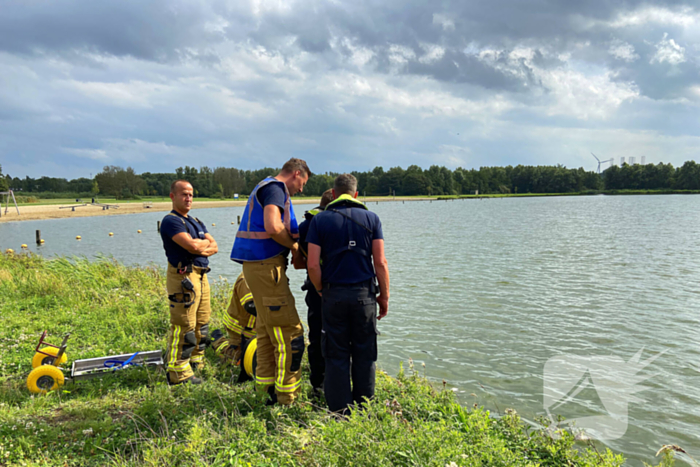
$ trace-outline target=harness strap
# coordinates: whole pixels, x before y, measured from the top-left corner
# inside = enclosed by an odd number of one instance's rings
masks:
[[[366,257],[371,257],[371,252],[357,246],[353,233],[352,224],[346,221],[348,236],[349,240],[348,245],[342,247],[334,250],[324,256],[324,261],[325,261],[347,251],[352,251]],[[348,215],[335,209],[327,208],[326,211],[331,211],[340,215],[353,222],[372,234],[372,230],[352,217],[352,210],[350,210],[350,215]]]

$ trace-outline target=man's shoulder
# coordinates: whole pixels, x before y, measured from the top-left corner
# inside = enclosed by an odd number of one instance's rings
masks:
[[[161,230],[164,228],[170,228],[178,226],[184,226],[185,222],[183,218],[171,213],[164,216],[161,222]]]

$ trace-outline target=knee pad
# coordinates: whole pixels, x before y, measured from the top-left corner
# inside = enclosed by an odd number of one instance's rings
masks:
[[[182,348],[182,359],[189,359],[196,345],[196,337],[194,331],[191,331],[184,334],[184,342]]]
[[[300,335],[292,340],[291,345],[292,354],[292,358],[290,368],[290,372],[295,372],[300,369],[305,347],[304,336]]]
[[[209,325],[208,323],[203,325],[200,328],[200,334],[201,338],[200,339],[199,350],[205,350],[207,346],[211,344],[211,342],[208,337],[209,333]]]

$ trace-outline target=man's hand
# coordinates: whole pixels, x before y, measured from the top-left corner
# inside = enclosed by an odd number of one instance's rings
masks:
[[[198,255],[208,257],[218,253],[218,245],[214,238],[207,232],[203,241],[208,241],[209,243],[207,247]]]
[[[297,245],[297,248],[291,250],[292,254],[292,263],[295,269],[306,269],[307,265],[306,258],[301,249],[302,248],[298,248],[298,243],[294,243]]]
[[[377,303],[379,306],[379,314],[377,318],[379,320],[380,320],[388,314],[388,305],[389,297],[386,295],[379,295],[376,299]]]
[[[193,239],[188,232],[180,232],[172,237],[173,241],[180,246],[186,250],[190,253],[197,255],[201,255],[206,248],[210,246],[210,240],[206,239]]]

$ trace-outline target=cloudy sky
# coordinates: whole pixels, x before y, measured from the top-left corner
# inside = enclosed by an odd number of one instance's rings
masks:
[[[182,165],[248,169],[280,165],[291,156],[305,158],[314,172],[366,170],[376,167],[445,165],[450,168],[518,164],[558,164],[595,169],[591,150],[602,159],[636,156],[638,161],[682,163],[700,156],[700,7],[696,1],[644,2],[544,0],[375,1],[161,0],[39,1],[3,0],[0,9],[0,165],[13,176],[90,176],[106,165],[132,166],[138,172],[169,172]]]

